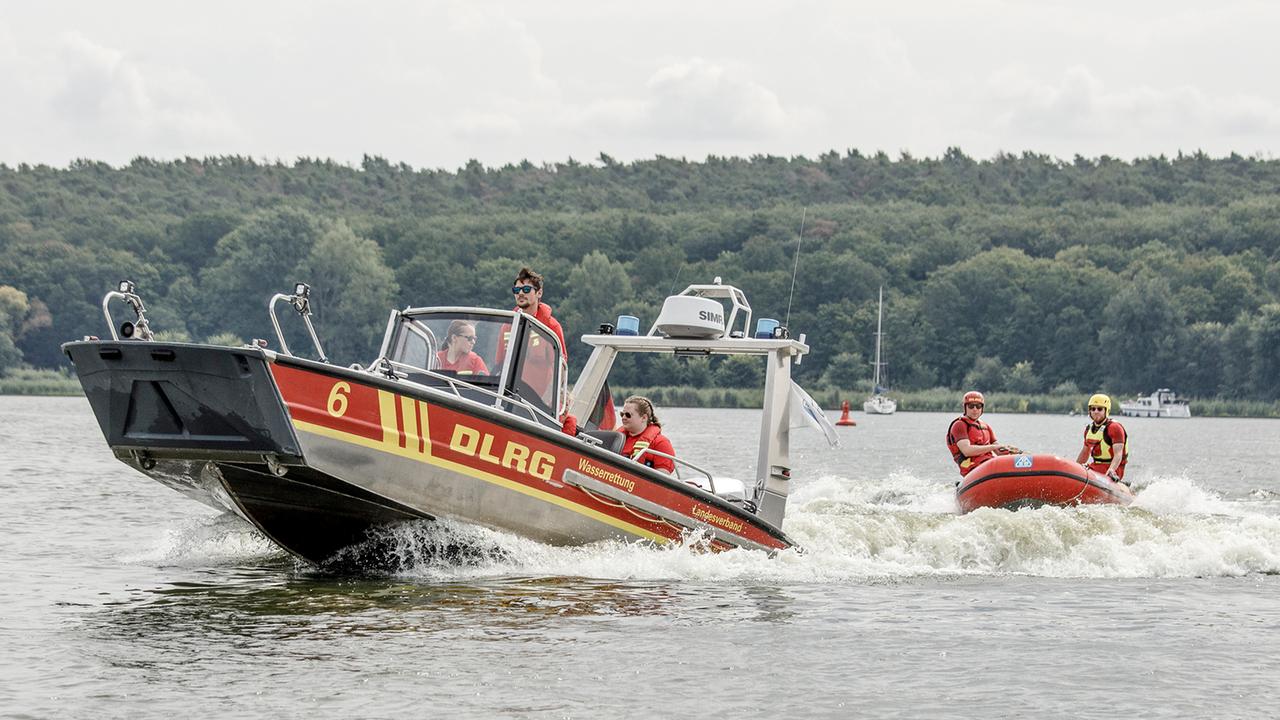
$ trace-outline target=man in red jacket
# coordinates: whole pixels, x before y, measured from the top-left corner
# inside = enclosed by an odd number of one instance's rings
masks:
[[[561,355],[560,362],[567,364],[567,346],[561,325],[552,315],[551,305],[541,302],[543,291],[543,277],[527,267],[522,267],[512,286],[516,304],[515,311],[528,314],[549,328],[556,336],[560,344]],[[543,345],[535,335],[531,344],[520,377],[550,406],[555,406],[554,388],[548,387],[557,361],[550,353],[548,343]],[[574,436],[577,431],[577,420],[575,416],[565,413],[560,419],[562,423],[562,431]],[[505,343],[499,350],[497,362],[501,365],[505,352]],[[505,341],[509,328],[504,328],[503,336]]]
[[[999,443],[991,426],[980,420],[985,408],[985,399],[981,392],[971,391],[963,396],[963,414],[952,421],[947,434],[947,448],[963,477],[976,467],[994,456],[1022,452],[1017,448],[1011,445]]]
[[[543,286],[543,277],[527,267],[522,267],[513,284],[512,290],[515,297],[516,311],[529,314],[555,332],[560,342],[562,354],[567,360],[567,347],[561,325],[552,315],[552,307],[542,302]]]

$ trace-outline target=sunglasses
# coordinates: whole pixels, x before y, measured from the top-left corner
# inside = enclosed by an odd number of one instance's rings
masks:
[[[619,414],[621,418],[628,419],[632,418],[633,417],[632,413],[625,411],[621,411]]]
[[[530,293],[535,291],[537,289],[531,285],[523,285],[521,286],[513,286],[512,290],[513,294]]]
[[[985,406],[981,403],[968,403],[964,406],[971,409],[974,408],[982,408]]]
[[[1090,408],[1089,406],[1089,411],[1104,411],[1107,409],[1106,408],[1098,406],[1091,406]]]

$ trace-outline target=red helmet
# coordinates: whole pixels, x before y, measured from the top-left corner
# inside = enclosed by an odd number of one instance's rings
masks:
[[[985,406],[985,399],[982,393],[977,391],[969,391],[964,395],[963,404],[968,404],[972,402],[980,403]]]

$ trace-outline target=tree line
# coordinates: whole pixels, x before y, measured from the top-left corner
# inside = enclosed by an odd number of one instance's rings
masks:
[[[1131,394],[1169,385],[1190,396],[1275,400],[1280,387],[1280,162],[1256,158],[1183,155],[1123,161],[1110,158],[1059,160],[1031,153],[975,160],[954,149],[936,159],[834,151],[815,158],[664,158],[622,164],[603,154],[595,162],[419,170],[369,157],[358,167],[305,158],[286,164],[233,157],[161,161],[140,158],[122,168],[81,160],[65,168],[0,165],[0,368],[63,366],[60,342],[104,333],[100,298],[122,278],[134,280],[162,337],[233,343],[272,335],[264,304],[270,295],[308,281],[326,351],[341,363],[372,360],[389,308],[440,304],[510,306],[509,284],[523,264],[547,276],[546,296],[572,339],[625,312],[651,324],[667,294],[718,276],[746,291],[756,317],[773,317],[806,336],[814,350],[795,371],[804,384],[857,391],[870,383],[878,287],[885,287],[884,351],[890,386],[906,390],[967,386],[991,391],[1036,392],[1071,389]],[[620,383],[739,387],[757,384],[762,369],[750,362],[641,357],[620,366]],[[587,348],[571,339],[570,365],[581,366]]]

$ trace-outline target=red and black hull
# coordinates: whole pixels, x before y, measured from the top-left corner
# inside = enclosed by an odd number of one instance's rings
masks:
[[[257,350],[182,344],[95,341],[66,344],[106,438],[118,458],[166,484],[212,505],[233,508],[286,550],[319,564],[378,528],[406,520],[444,518],[490,527],[552,544],[574,545],[610,539],[670,542],[690,531],[704,531],[715,548],[747,547],[772,551],[793,545],[781,530],[757,517],[747,505],[731,502],[531,419],[526,419],[483,398]]]
[[[962,479],[956,490],[957,501],[961,512],[966,513],[980,507],[1015,509],[1048,505],[1063,506],[1086,504],[1130,504],[1134,496],[1128,487],[1071,461],[1052,455],[1023,455],[998,456],[983,463]]]

